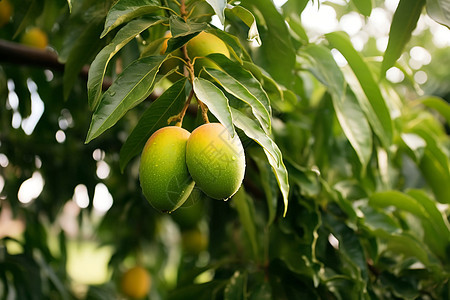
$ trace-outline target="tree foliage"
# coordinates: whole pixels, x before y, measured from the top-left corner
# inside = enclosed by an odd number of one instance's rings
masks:
[[[188,0],[119,0],[115,1],[75,0],[60,1],[10,0],[14,9],[11,19],[0,31],[0,239],[0,299],[114,299],[121,293],[118,283],[126,268],[142,264],[151,274],[152,286],[147,299],[446,299],[450,297],[450,157],[448,67],[449,47],[435,50],[429,69],[429,83],[420,86],[407,59],[420,40],[414,32],[420,18],[428,14],[446,30],[450,25],[448,0],[400,0],[393,14],[386,51],[380,53],[369,38],[365,47],[358,49],[346,31],[335,31],[315,36],[309,32],[300,18],[309,1],[289,0],[279,7],[269,0],[214,1]],[[187,202],[171,215],[158,212],[143,198],[138,179],[139,154],[152,133],[162,127],[179,122],[190,132],[206,119],[222,123],[232,135],[237,134],[244,145],[247,165],[243,186],[229,201],[212,200],[195,188]],[[205,67],[195,74],[189,57],[175,54],[203,30],[225,41],[231,55],[213,54],[204,57],[218,68]],[[366,0],[341,4],[322,2],[335,8],[338,18],[353,12],[367,19],[383,2]],[[47,51],[26,49],[16,43],[30,26],[38,26],[50,36]],[[104,274],[89,276],[98,265],[95,252],[103,250],[98,259],[108,261]],[[392,68],[400,70],[404,79],[396,84],[386,78]],[[164,74],[160,69],[173,58],[183,63]],[[93,248],[88,261],[78,253]],[[172,83],[171,75],[178,75],[181,79]],[[165,52],[161,50],[164,40],[168,40]],[[419,38],[430,41],[430,33]]]

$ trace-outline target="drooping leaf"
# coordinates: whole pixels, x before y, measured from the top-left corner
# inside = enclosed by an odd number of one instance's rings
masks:
[[[181,48],[185,44],[192,38],[194,37],[202,31],[206,30],[208,27],[206,23],[198,23],[188,19],[186,21],[181,18],[177,16],[172,15],[169,20],[170,28],[172,37],[168,40],[167,44],[167,48],[166,52],[171,52],[176,49]]]
[[[232,117],[231,113],[227,98],[221,90],[209,81],[202,78],[194,78],[193,86],[195,94],[199,100],[205,104],[211,112],[228,131],[233,138],[235,134]]]
[[[262,53],[259,55],[254,55],[255,61],[258,65],[262,66],[275,80],[287,87],[292,86],[293,76],[293,70],[295,63],[295,52],[290,38],[290,34],[286,23],[283,17],[274,5],[273,1],[267,0],[254,1],[248,0],[243,0],[240,5],[251,11],[256,18],[258,24],[265,24],[265,26],[260,26],[259,31],[262,42],[261,46],[255,50]]]
[[[441,98],[437,97],[430,96],[423,99],[418,100],[424,105],[435,110],[443,116],[448,124],[450,125],[450,104]]]
[[[232,198],[232,202],[234,205],[239,215],[239,219],[249,239],[252,249],[252,253],[254,257],[258,262],[259,256],[260,247],[258,242],[256,224],[255,214],[255,210],[254,205],[251,198],[247,196],[247,195],[243,186],[240,187],[240,188]]]
[[[224,41],[227,45],[230,52],[239,62],[246,61],[251,61],[251,58],[247,51],[240,42],[239,38],[233,35],[222,30],[216,29],[211,29],[207,31],[210,32],[214,34]]]
[[[411,32],[415,29],[418,20],[425,4],[425,0],[417,0],[413,1],[407,0],[400,0],[399,4],[394,14],[389,34],[389,39],[381,67],[381,76],[384,77],[387,70],[393,66],[395,62],[400,56],[406,44],[411,37]]]
[[[268,209],[268,216],[267,225],[270,226],[274,221],[276,216],[278,192],[277,183],[275,175],[271,171],[271,165],[267,164],[267,160],[263,151],[250,151],[254,149],[250,149],[249,155],[253,159],[256,164],[258,168],[260,178],[262,187],[265,195]]]
[[[347,60],[353,72],[356,76],[361,87],[369,101],[371,111],[376,115],[377,119],[376,121],[371,118],[368,119],[380,139],[385,147],[389,147],[392,139],[393,133],[391,116],[385,101],[378,85],[371,71],[359,53],[353,47],[348,35],[342,32],[334,32],[325,35],[331,46],[337,49]],[[381,133],[379,129],[382,129]]]
[[[151,26],[161,23],[164,20],[154,17],[156,18],[135,20],[130,22],[118,31],[118,32],[112,41],[98,53],[90,67],[87,85],[88,89],[88,102],[91,109],[95,109],[101,96],[102,88],[102,83],[106,72],[107,66],[112,57],[123,47],[140,33]]]
[[[100,102],[92,117],[92,119],[86,140],[86,143],[97,137],[106,130],[114,125],[127,111],[135,106],[145,99],[151,92],[154,86],[156,76],[160,66],[166,58],[165,56],[152,56],[139,59],[130,65],[121,73],[108,90],[104,93]]]
[[[260,46],[261,44],[261,39],[260,39],[258,30],[255,18],[253,14],[248,10],[245,8],[241,6],[235,6],[230,9],[229,9],[233,14],[239,18],[249,27],[248,36],[248,40],[256,40],[256,41]]]
[[[84,28],[80,36],[76,40],[70,52],[65,64],[63,80],[64,99],[68,99],[71,90],[80,72],[84,65],[89,63],[93,56],[100,50],[104,43],[99,41],[98,36],[102,29],[102,25],[104,20],[103,18],[95,18]]]
[[[360,13],[367,17],[370,16],[372,9],[372,0],[352,0],[352,2],[356,7]]]
[[[213,9],[217,16],[218,16],[221,23],[224,24],[225,20],[225,16],[224,13],[227,2],[226,0],[206,0],[206,1]]]
[[[419,166],[424,177],[427,182],[431,188],[437,200],[442,203],[450,203],[450,185],[448,184],[450,181],[450,177],[448,174],[448,170],[445,166],[440,163],[438,158],[430,152],[426,151],[421,160]]]
[[[105,36],[109,32],[113,29],[122,24],[134,18],[147,14],[152,13],[164,8],[166,7],[161,6],[160,2],[156,0],[142,0],[138,1],[134,0],[118,0],[111,8],[108,13],[105,24],[104,29],[101,35],[101,38]]]
[[[263,104],[266,111],[271,115],[272,111],[269,98],[267,94],[263,88],[261,84],[250,72],[246,70],[240,65],[232,61],[225,56],[221,54],[211,54],[206,57],[211,59],[218,65],[228,74],[232,77],[238,80],[240,85],[244,86],[257,100]]]
[[[328,87],[332,96],[333,106],[340,124],[344,132],[357,155],[363,167],[363,172],[369,161],[372,153],[372,136],[369,124],[356,98],[352,92],[347,90],[343,75],[328,49],[317,45],[309,45],[302,50],[302,55],[308,63],[306,67],[316,76],[318,80]]]
[[[140,153],[149,137],[157,130],[168,125],[167,120],[181,111],[186,97],[185,89],[186,83],[186,78],[183,78],[175,83],[169,88],[151,104],[143,114],[139,121],[123,145],[120,151],[120,167],[123,172],[128,162],[136,155]]]
[[[450,28],[450,5],[448,0],[427,0],[426,3],[426,7],[428,15],[437,22]]]
[[[231,108],[234,124],[239,128],[250,138],[263,147],[264,151],[276,177],[281,192],[283,197],[284,207],[284,216],[286,213],[288,204],[289,184],[287,171],[282,159],[282,154],[280,150],[273,140],[268,136],[264,132],[257,123],[238,110],[233,108]]]
[[[209,68],[205,71],[220,84],[227,92],[246,103],[252,108],[253,115],[257,118],[261,126],[267,134],[270,133],[271,127],[271,121],[270,116],[268,112],[262,103],[235,78],[231,76],[227,73],[223,71],[215,69]]]

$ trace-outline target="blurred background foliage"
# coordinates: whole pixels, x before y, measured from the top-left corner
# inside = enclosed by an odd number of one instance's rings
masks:
[[[261,149],[242,135],[247,157],[247,168],[243,188],[228,202],[209,199],[197,188],[185,205],[171,215],[162,214],[153,209],[142,195],[138,179],[139,157],[134,158],[121,173],[118,152],[150,101],[172,84],[167,80],[160,81],[151,98],[130,111],[112,128],[88,144],[84,143],[90,122],[91,111],[88,105],[85,69],[118,32],[116,28],[100,40],[106,16],[114,1],[78,0],[9,0],[12,8],[10,17],[0,30],[1,47],[0,73],[0,299],[124,299],[119,283],[125,271],[136,265],[142,266],[150,273],[151,285],[145,299],[450,299],[450,207],[450,105],[450,45],[448,1],[310,1],[294,0],[282,1],[256,0],[228,1],[249,10],[255,18],[262,45],[247,40],[248,25],[227,10],[224,30],[235,36],[251,58],[246,60],[247,65],[269,95],[273,111],[273,138],[281,149],[289,175],[290,190],[288,211],[286,217],[275,177]],[[166,32],[168,24],[159,24],[143,32],[121,49],[109,63],[106,75],[110,81]],[[19,44],[23,35],[32,27],[39,27],[48,37],[47,55],[58,60],[51,63],[28,63],[36,57],[22,57],[5,46]],[[204,1],[191,0],[186,3],[196,8],[190,18],[222,27],[211,6]],[[189,110],[183,125],[189,131],[202,123],[194,107]],[[412,10],[400,12],[401,5],[418,6],[418,21],[401,18],[413,14]],[[435,22],[431,8],[441,5],[444,17]],[[177,1],[165,0],[159,4],[178,10]],[[382,69],[390,54],[393,60],[384,77]],[[366,106],[381,100],[381,110]],[[383,102],[389,111],[383,116]],[[395,13],[400,20],[394,24]]]

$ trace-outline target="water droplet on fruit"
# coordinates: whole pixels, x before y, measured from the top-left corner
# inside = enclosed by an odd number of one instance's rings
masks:
[[[234,156],[232,156],[232,160],[235,161],[236,159],[236,157]]]

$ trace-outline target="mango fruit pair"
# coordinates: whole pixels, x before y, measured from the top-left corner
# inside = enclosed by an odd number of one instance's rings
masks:
[[[171,212],[178,208],[187,200],[195,185],[211,198],[218,199],[226,199],[232,196],[240,187],[245,173],[245,158],[242,144],[237,135],[232,137],[221,123],[208,123],[198,127],[191,133],[181,127],[170,126],[159,129],[148,139],[141,156],[140,169],[140,183],[144,195],[153,207],[164,212]]]

